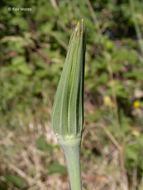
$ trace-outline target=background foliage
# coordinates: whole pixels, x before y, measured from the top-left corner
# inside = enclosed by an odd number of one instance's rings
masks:
[[[143,127],[143,87],[142,83],[143,79],[143,49],[141,36],[143,15],[142,16],[143,2],[138,0],[105,0],[101,1],[97,0],[90,0],[77,1],[73,0],[49,1],[44,0],[34,1],[2,0],[0,10],[0,111],[0,125],[1,129],[0,140],[0,160],[2,164],[0,167],[0,189],[6,190],[11,189],[39,189],[43,190],[48,188],[53,190],[58,188],[67,189],[67,178],[64,159],[60,149],[57,145],[51,130],[50,113],[57,84],[60,76],[66,53],[69,38],[72,30],[78,21],[83,18],[86,24],[87,34],[87,44],[85,77],[85,126],[81,165],[83,169],[83,183],[84,189],[119,189],[142,190],[143,184],[143,160],[141,159],[143,155]],[[20,11],[13,8],[32,8],[28,11]],[[61,155],[61,159],[57,159],[57,155]]]

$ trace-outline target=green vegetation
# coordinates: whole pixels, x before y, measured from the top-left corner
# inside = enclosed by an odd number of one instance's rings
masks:
[[[84,19],[87,29],[86,42],[87,46],[85,70],[85,120],[83,134],[84,141],[82,142],[81,161],[83,189],[88,190],[93,189],[142,190],[143,182],[143,161],[142,157],[143,153],[142,149],[143,145],[143,87],[142,36],[143,4],[141,0],[131,1],[105,0],[101,1],[97,0],[85,0],[81,1],[71,0],[64,0],[60,1],[52,0],[48,1],[44,0],[35,1],[17,0],[10,1],[6,0],[2,0],[0,10],[0,119],[0,125],[1,129],[0,138],[0,189],[5,190],[12,189],[10,190],[25,189],[32,190],[59,189],[68,190],[67,175],[65,172],[65,161],[62,153],[52,132],[51,117],[50,119],[54,97],[67,51],[67,45],[71,32],[79,20]],[[14,8],[32,8],[24,11],[13,9]]]

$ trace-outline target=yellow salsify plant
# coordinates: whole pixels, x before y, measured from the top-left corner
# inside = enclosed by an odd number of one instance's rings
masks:
[[[58,86],[56,94],[52,111],[52,122],[53,130],[57,138],[57,139],[63,150],[66,158],[70,180],[71,190],[81,190],[82,188],[81,180],[80,161],[80,147],[82,135],[83,121],[84,116],[83,112],[84,80],[84,70],[85,48],[85,30],[83,20],[77,24],[71,37],[68,48],[67,54],[64,65],[60,80]]]

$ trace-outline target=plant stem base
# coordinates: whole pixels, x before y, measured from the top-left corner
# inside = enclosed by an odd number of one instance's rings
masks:
[[[81,137],[67,136],[64,138],[58,137],[59,144],[60,144],[64,152],[66,158],[68,169],[69,176],[70,178],[70,182],[71,190],[82,190],[81,179],[80,159],[80,147]]]

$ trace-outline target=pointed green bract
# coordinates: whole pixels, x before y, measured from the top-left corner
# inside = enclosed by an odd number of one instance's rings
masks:
[[[85,46],[85,36],[83,20],[77,24],[77,25],[71,37],[65,62],[60,80],[58,86],[54,102],[52,113],[52,123],[53,129],[56,135],[61,137],[65,137],[68,136],[73,137],[80,136],[82,131],[83,121],[83,96],[84,74],[84,68]]]

